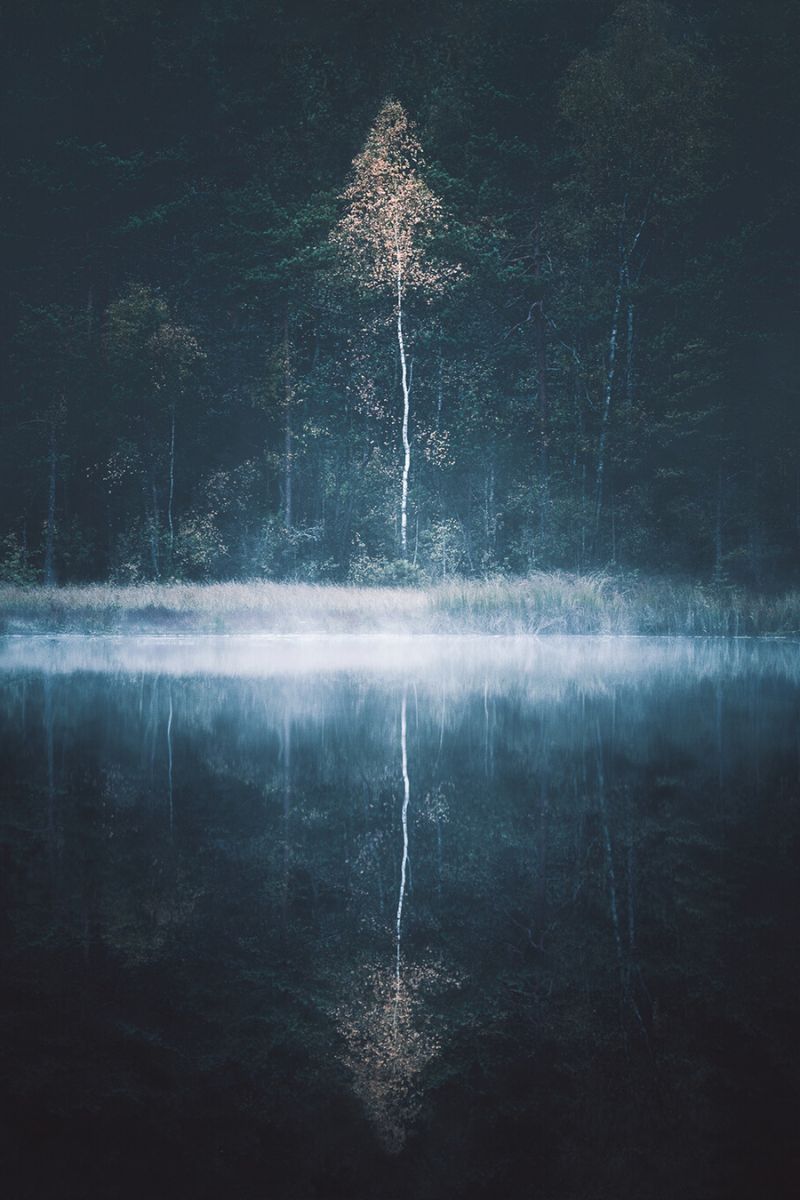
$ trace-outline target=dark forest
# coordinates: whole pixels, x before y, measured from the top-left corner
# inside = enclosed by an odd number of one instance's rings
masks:
[[[8,583],[256,578],[393,584],[557,569],[653,572],[764,588],[795,583],[800,529],[798,306],[798,7],[787,0],[593,0],[413,0],[399,7],[370,0],[216,0],[212,3],[29,1],[4,4],[4,254],[0,570]],[[406,362],[400,364],[393,290],[365,278],[340,238],[359,160],[386,132],[386,111],[401,115],[387,136],[432,207],[412,230],[422,269],[403,292]],[[404,388],[408,399],[408,463],[402,435]],[[407,528],[401,528],[401,481],[407,476]]]

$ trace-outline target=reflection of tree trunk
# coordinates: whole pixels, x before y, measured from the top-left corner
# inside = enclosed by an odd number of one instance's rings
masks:
[[[549,826],[549,806],[547,768],[544,747],[544,727],[542,731],[543,740],[537,820],[537,843],[538,841],[536,887],[534,901],[534,928],[539,946],[543,948],[547,917],[547,869]]]
[[[439,803],[436,807],[437,866],[437,890],[441,895],[443,872],[443,850],[442,817]],[[439,735],[436,763],[437,769],[440,761],[443,747],[446,717],[446,696],[444,683],[442,687]]]
[[[437,751],[436,765],[438,766],[440,760],[443,747],[446,716],[446,696],[444,684],[442,686],[441,701],[440,722],[438,748]]]
[[[715,688],[715,722],[717,757],[717,774],[718,792],[721,806],[724,805],[723,781],[724,777],[723,727],[723,713],[722,684],[718,681]]]
[[[494,702],[490,707],[488,688],[488,679],[485,678],[484,683],[483,701],[484,713],[484,772],[487,778],[494,778]]]
[[[627,793],[627,838],[628,842],[627,857],[627,897],[628,919],[628,952],[631,957],[635,954],[636,936],[636,898],[635,887],[636,865],[636,851],[634,834],[632,804],[630,792]]]
[[[160,676],[156,675],[153,679],[151,686],[149,710],[147,726],[145,733],[145,746],[149,739],[149,776],[152,784],[154,773],[157,742],[158,718],[158,697]]]
[[[287,926],[290,859],[290,851],[289,836],[292,788],[291,784],[292,776],[292,753],[291,726],[288,714],[284,714],[282,746],[283,768],[283,871],[282,894],[282,921],[284,932]]]
[[[632,832],[629,827],[628,886],[628,948],[623,947],[614,852],[607,804],[602,739],[598,719],[596,725],[596,760],[598,804],[603,840],[610,913],[620,981],[620,999],[621,1011],[629,1007],[649,1047],[649,1027],[652,1008],[650,997],[641,970],[634,957],[635,935],[635,914],[634,909]],[[639,1000],[647,1016],[646,1021]]]
[[[596,726],[596,752],[598,805],[600,814],[605,855],[606,872],[611,920],[620,969],[622,972],[622,944],[620,928],[616,877],[606,802],[602,739],[598,720]]]
[[[396,917],[396,960],[395,979],[399,995],[401,979],[401,933],[402,917],[409,863],[408,812],[410,796],[410,783],[408,771],[407,738],[407,696],[404,689],[401,710],[401,765],[403,781],[403,801],[401,815],[403,846],[400,884]]]
[[[168,714],[166,732],[168,760],[168,785],[169,819],[170,830],[172,833],[173,827],[174,816],[173,793],[173,750],[172,735],[173,713],[173,705],[171,683],[168,689]]]
[[[54,721],[53,680],[50,672],[45,672],[43,679],[44,698],[43,713],[43,723],[44,727],[47,785],[47,807],[46,822],[48,855],[52,879],[55,880],[56,851],[57,834],[56,829],[55,796],[54,739]]]

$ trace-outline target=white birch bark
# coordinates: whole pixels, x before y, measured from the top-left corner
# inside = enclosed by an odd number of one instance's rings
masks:
[[[408,488],[411,459],[411,451],[408,433],[409,429],[410,399],[410,385],[407,366],[403,326],[403,309],[402,305],[403,291],[402,261],[398,244],[397,251],[397,332],[401,366],[401,376],[403,395],[403,410],[402,437],[404,457],[402,477],[401,502],[401,550],[403,559],[407,558],[407,522]]]

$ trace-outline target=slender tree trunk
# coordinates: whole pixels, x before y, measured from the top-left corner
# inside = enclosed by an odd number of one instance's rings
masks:
[[[626,237],[628,199],[626,195],[619,245],[620,263],[616,289],[610,335],[607,368],[598,452],[595,495],[595,534],[598,530],[602,509],[606,453],[618,349],[618,332],[623,291],[630,291],[630,265],[644,231],[649,210],[650,200],[646,202],[642,216],[632,239],[629,244]],[[634,307],[629,295],[627,306],[627,352],[626,375],[626,403],[632,403],[633,393],[633,335]]]
[[[167,514],[168,518],[169,542],[169,569],[173,570],[174,534],[173,511],[175,472],[175,445],[176,423],[176,407],[173,402],[170,411],[170,436],[169,459],[168,504]]]
[[[534,328],[536,341],[536,375],[539,382],[539,469],[540,527],[542,538],[546,535],[549,521],[549,493],[551,489],[549,482],[549,395],[547,383],[547,334],[543,301],[535,306]]]
[[[407,522],[408,488],[411,459],[411,451],[408,433],[409,427],[410,397],[410,385],[407,366],[403,325],[403,289],[402,268],[398,257],[397,282],[397,333],[401,367],[401,378],[403,394],[403,412],[402,435],[404,456],[401,497],[401,550],[403,559],[407,559]]]
[[[149,475],[151,508],[150,533],[149,537],[152,568],[156,579],[160,578],[159,549],[158,544],[159,535],[158,501],[154,470],[151,462]]]
[[[632,409],[634,396],[634,304],[629,292],[630,286],[629,265],[626,257],[624,268],[623,286],[628,294],[626,316],[626,355],[625,378],[625,402],[628,413]]]
[[[284,400],[285,416],[284,439],[284,523],[287,531],[291,531],[293,523],[293,438],[292,415],[292,389],[289,330],[289,313],[287,308],[284,324]]]
[[[45,539],[44,572],[44,584],[49,585],[55,584],[54,550],[55,542],[55,518],[57,462],[56,443],[56,430],[55,419],[51,419],[49,431],[48,460],[48,494]]]
[[[576,484],[580,490],[580,543],[578,567],[579,572],[584,569],[586,552],[587,502],[587,471],[584,422],[584,408],[583,397],[580,393],[577,368],[573,364],[573,395],[576,413],[576,436],[573,459]]]
[[[762,570],[762,532],[760,518],[760,508],[759,465],[754,455],[752,462],[752,489],[750,502],[751,506],[748,520],[749,526],[749,551],[750,567],[753,579],[757,586],[761,586]]]
[[[720,583],[722,579],[722,532],[723,510],[723,479],[721,466],[719,465],[717,475],[714,538],[714,564],[713,577],[715,583]]]
[[[598,449],[595,488],[595,533],[598,529],[602,510],[607,444],[616,367],[618,344],[618,332],[625,267],[625,261],[623,257],[615,291],[612,321],[609,339],[608,357]]]
[[[494,449],[489,454],[489,467],[486,478],[485,491],[485,505],[484,520],[487,555],[493,559],[496,546],[495,492],[495,464]]]
[[[547,323],[545,319],[545,301],[541,292],[543,288],[541,262],[541,229],[538,225],[534,231],[534,275],[536,286],[540,289],[540,297],[531,308],[530,314],[534,323],[534,347],[536,366],[537,391],[539,395],[539,477],[539,529],[542,540],[546,539],[551,515],[551,504],[549,476],[549,396],[547,373]]]

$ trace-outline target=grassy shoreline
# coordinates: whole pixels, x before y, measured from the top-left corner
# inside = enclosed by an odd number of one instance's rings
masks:
[[[427,588],[366,588],[257,581],[198,584],[84,585],[53,587],[0,585],[0,634],[49,633],[300,633],[321,632],[338,633],[661,634],[702,636],[793,635],[800,633],[800,590],[765,596],[740,589],[649,578],[539,573],[522,579],[456,580]]]

